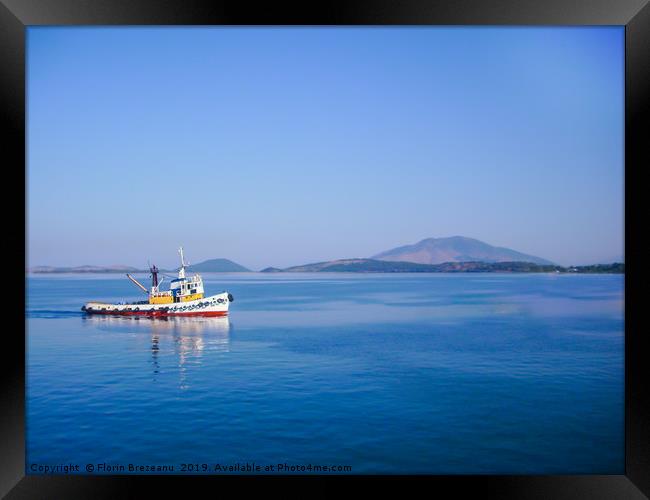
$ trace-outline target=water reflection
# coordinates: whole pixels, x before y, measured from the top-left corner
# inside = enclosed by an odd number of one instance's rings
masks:
[[[125,331],[139,333],[149,333],[151,341],[150,346],[152,368],[155,382],[161,373],[170,368],[164,365],[166,354],[173,353],[174,365],[174,370],[178,371],[180,388],[185,390],[188,386],[188,369],[192,366],[200,366],[203,361],[203,357],[206,352],[229,352],[230,335],[231,325],[228,317],[185,317],[181,318],[171,317],[156,318],[144,317],[97,316],[85,316],[83,320],[102,330],[110,329],[117,331]]]

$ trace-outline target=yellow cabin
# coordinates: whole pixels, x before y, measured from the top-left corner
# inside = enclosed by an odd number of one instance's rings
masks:
[[[172,303],[174,302],[174,298],[170,292],[159,292],[155,293],[151,293],[149,297],[149,304],[161,304]]]

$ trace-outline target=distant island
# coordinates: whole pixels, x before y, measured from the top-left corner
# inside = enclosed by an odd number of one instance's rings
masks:
[[[389,273],[422,272],[439,273],[476,272],[543,273],[624,273],[624,263],[619,263],[565,267],[557,265],[546,259],[503,247],[496,247],[476,239],[462,236],[454,236],[443,238],[426,238],[414,244],[394,248],[380,253],[370,258],[343,259],[314,263],[282,269],[271,267],[261,270],[265,273],[278,272],[344,272]]]
[[[142,270],[134,267],[121,265],[105,266],[81,265],[83,266],[67,267],[41,266],[36,266],[29,269],[29,272],[46,274],[47,273],[128,273],[149,272],[149,270]]]
[[[437,273],[482,272],[521,273],[567,273],[594,274],[598,273],[621,274],[625,272],[624,262],[563,267],[543,258],[519,252],[508,248],[493,246],[479,240],[462,236],[453,236],[442,238],[426,238],[414,244],[394,248],[366,258],[341,259],[284,268],[268,267],[260,271],[264,273],[283,272],[349,272],[372,273],[409,273],[418,272]],[[75,267],[36,266],[28,270],[33,273],[147,273],[149,269],[140,269],[123,265],[101,266],[84,265]],[[189,265],[188,270],[198,272],[252,272],[247,268],[226,258],[216,258]],[[160,269],[164,272],[175,272],[175,270]]]
[[[556,265],[548,265],[529,262],[449,262],[438,264],[420,264],[411,262],[395,261],[382,261],[374,259],[343,259],[291,267],[285,269],[267,268],[261,271],[266,273],[279,272],[345,272],[368,273],[415,273],[419,272],[430,273],[483,273],[487,272],[510,273],[566,273],[591,274],[601,273],[614,274],[624,273],[624,263],[601,264],[597,265],[564,267]]]
[[[133,267],[121,265],[104,266],[100,266],[82,265],[84,266],[68,267],[38,266],[29,269],[30,272],[42,274],[49,273],[148,273],[150,269],[140,269]],[[186,268],[190,271],[201,272],[250,272],[250,270],[228,259],[219,258],[217,259],[211,259],[195,264],[190,265]],[[161,272],[175,272],[175,269],[160,269]]]

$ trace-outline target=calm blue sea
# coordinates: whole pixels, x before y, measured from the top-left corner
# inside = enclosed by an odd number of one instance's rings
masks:
[[[204,274],[207,292],[230,291],[234,296],[230,318],[151,319],[84,317],[79,309],[86,300],[142,300],[137,289],[121,275],[64,275],[27,277],[27,473],[39,473],[33,466],[78,464],[83,474],[88,463],[99,473],[102,466],[172,465],[178,473],[184,463],[215,473],[213,467],[278,466],[349,466],[347,473],[504,474],[624,474],[624,278],[619,275],[395,274],[245,274]]]

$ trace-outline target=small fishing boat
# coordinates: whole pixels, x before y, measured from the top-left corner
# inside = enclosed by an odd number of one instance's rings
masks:
[[[125,275],[148,296],[147,300],[129,303],[120,303],[88,302],[80,309],[88,314],[156,316],[227,316],[230,302],[234,300],[232,295],[225,291],[215,295],[205,297],[203,281],[199,274],[187,275],[186,270],[187,265],[184,259],[182,246],[179,250],[181,261],[181,266],[178,272],[178,277],[170,282],[169,290],[164,291],[159,288],[165,277],[159,282],[158,278],[159,270],[155,265],[150,267],[152,279],[152,287],[148,289],[129,274]]]

